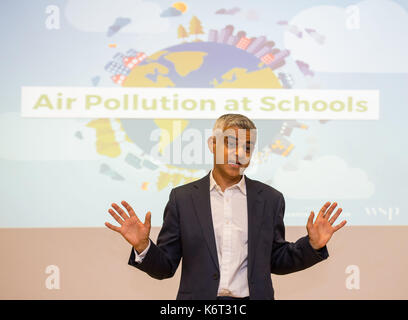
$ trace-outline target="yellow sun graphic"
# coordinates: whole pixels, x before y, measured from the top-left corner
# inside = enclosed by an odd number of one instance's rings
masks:
[[[172,7],[173,7],[182,12],[183,14],[187,9],[187,5],[183,2],[177,2],[173,4],[172,3]]]

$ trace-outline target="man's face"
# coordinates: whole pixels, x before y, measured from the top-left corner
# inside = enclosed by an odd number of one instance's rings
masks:
[[[256,129],[243,129],[233,126],[225,129],[223,133],[216,137],[212,137],[213,141],[212,150],[214,154],[214,160],[215,166],[221,173],[232,178],[240,176],[249,165],[256,140]]]

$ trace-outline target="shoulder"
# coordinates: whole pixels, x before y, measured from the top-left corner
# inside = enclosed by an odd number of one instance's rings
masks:
[[[192,193],[199,185],[204,184],[205,184],[207,176],[204,176],[204,177],[196,179],[195,180],[182,185],[177,186],[171,189],[170,195],[173,193],[174,197],[181,198],[186,196]]]
[[[271,186],[258,180],[251,179],[247,177],[247,181],[251,183],[247,183],[247,187],[255,187],[262,190],[262,196],[265,197],[275,199],[280,199],[284,197],[282,193],[282,192]]]

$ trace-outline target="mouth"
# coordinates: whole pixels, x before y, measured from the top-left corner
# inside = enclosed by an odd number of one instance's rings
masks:
[[[228,165],[233,168],[240,168],[241,166],[241,164],[240,163],[228,162]]]

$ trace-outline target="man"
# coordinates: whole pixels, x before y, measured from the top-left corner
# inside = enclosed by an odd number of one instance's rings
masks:
[[[113,203],[109,213],[120,224],[120,228],[105,222],[107,227],[121,234],[133,246],[128,263],[157,279],[171,278],[174,274],[182,257],[182,267],[180,285],[176,299],[274,299],[274,292],[270,274],[285,274],[305,269],[327,258],[328,254],[326,245],[333,233],[345,225],[346,220],[334,227],[333,224],[342,211],[341,207],[332,215],[338,203],[325,202],[313,223],[315,212],[311,212],[306,226],[308,234],[294,243],[285,241],[284,211],[285,203],[282,193],[270,186],[247,177],[243,173],[249,164],[256,138],[256,128],[251,120],[241,114],[226,114],[217,119],[213,129],[214,135],[209,138],[208,145],[214,156],[213,169],[204,177],[198,180],[172,189],[164,213],[163,224],[155,244],[149,238],[151,226],[151,212],[146,213],[144,224],[139,220],[131,206],[126,201],[121,202],[128,212],[124,212],[117,204]]]

